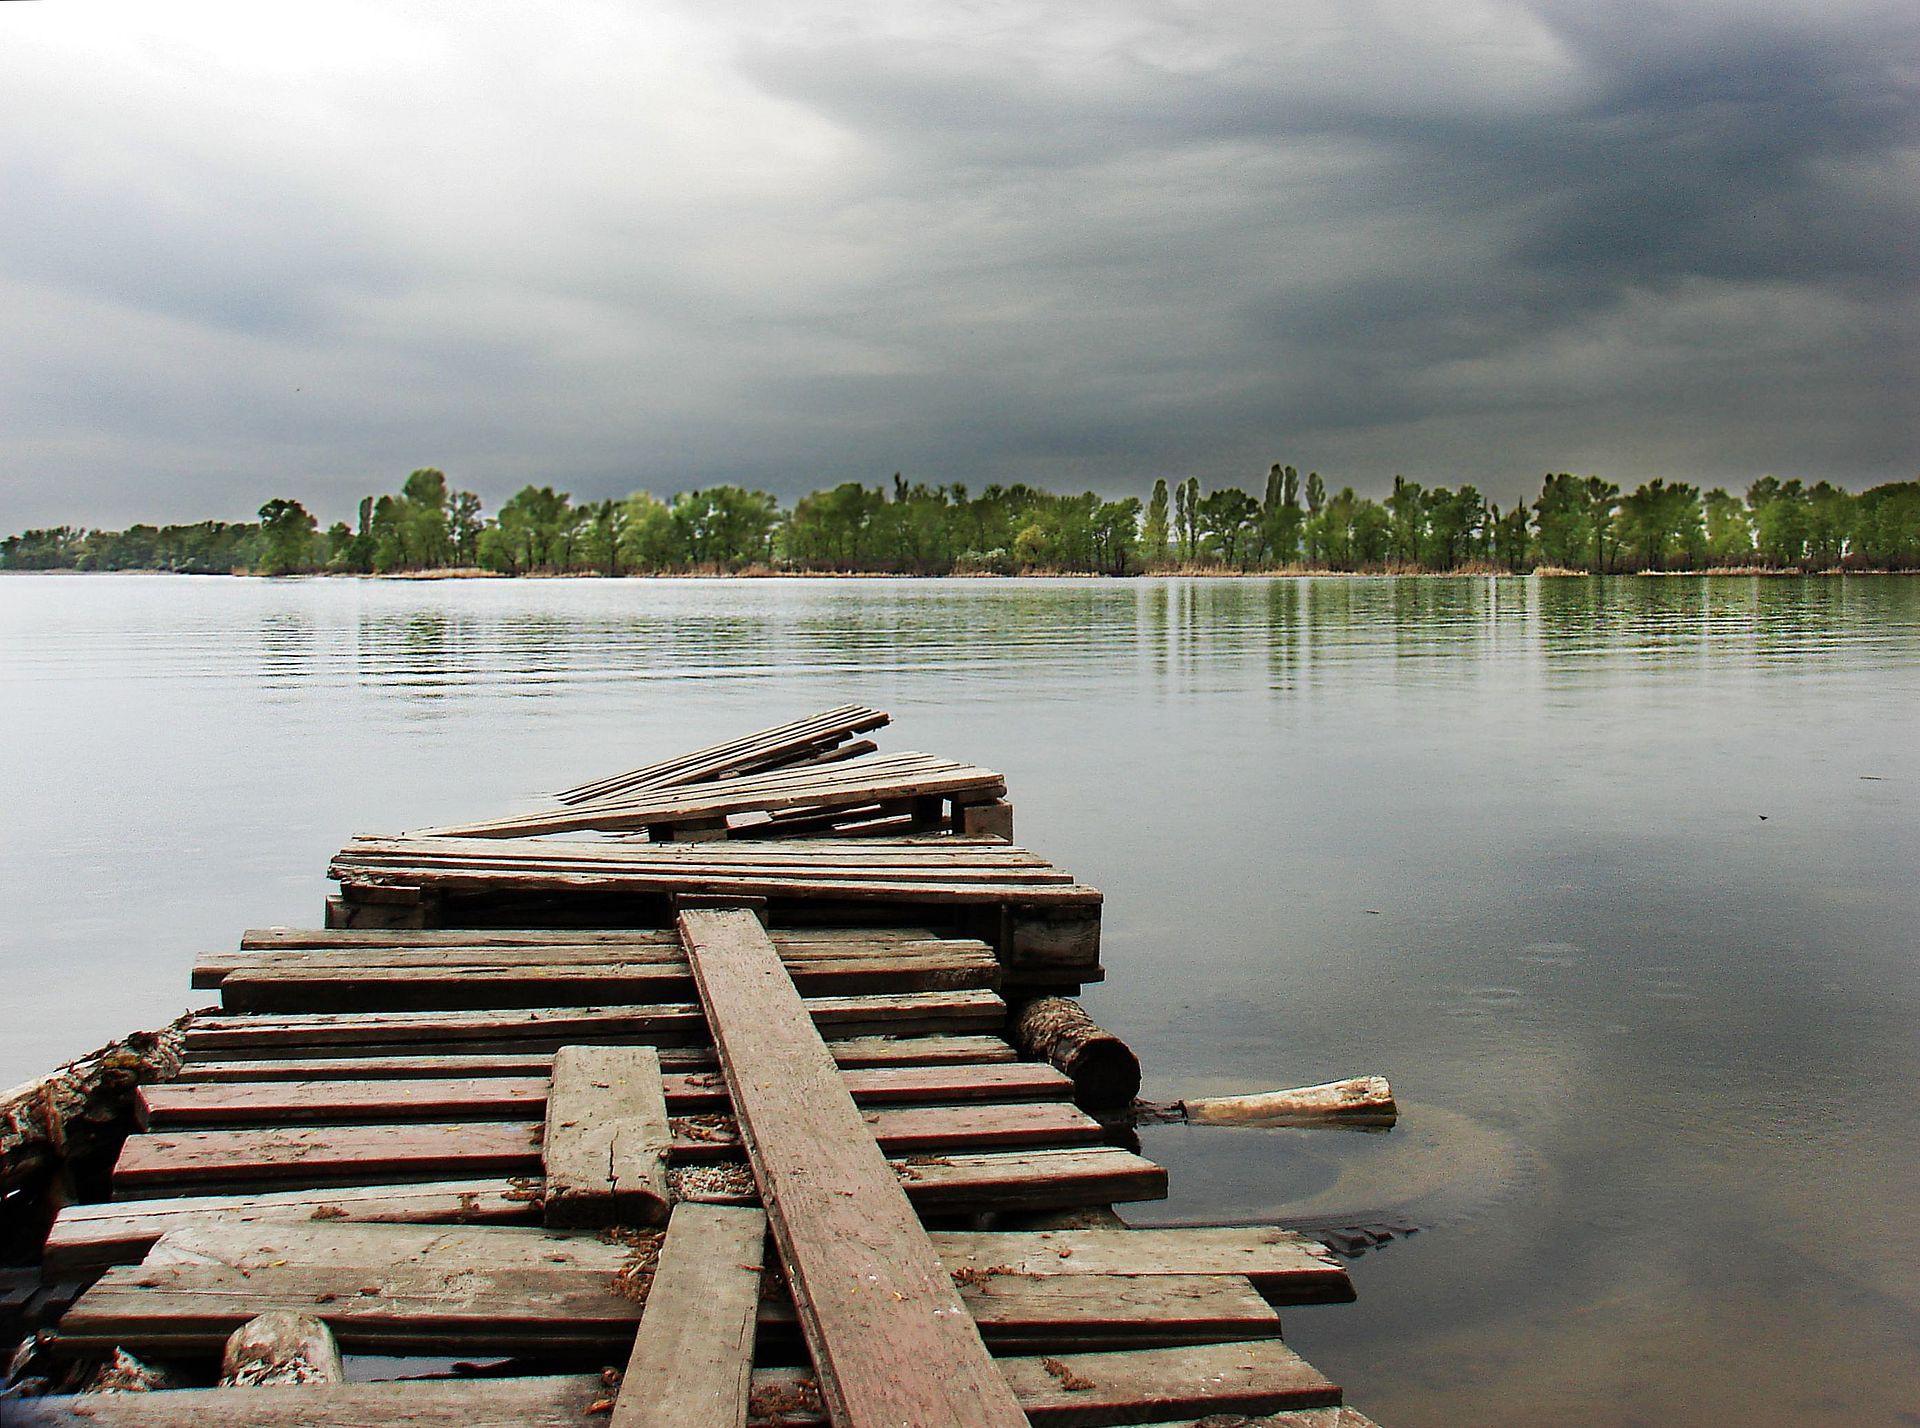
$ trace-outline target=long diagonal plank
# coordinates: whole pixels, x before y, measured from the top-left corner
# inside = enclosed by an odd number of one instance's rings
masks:
[[[673,1210],[611,1419],[611,1428],[740,1428],[747,1416],[766,1235],[765,1214],[758,1209],[681,1204]]]
[[[1023,1428],[1028,1419],[987,1349],[908,1199],[844,1086],[829,1053],[765,930],[750,911],[688,908],[678,921],[777,1243],[830,1419],[842,1428],[893,1428],[905,1424],[952,1424],[967,1428]]]
[[[554,795],[559,802],[570,803],[607,798],[644,789],[690,784],[732,773],[779,766],[783,762],[804,757],[821,747],[882,728],[890,722],[888,714],[865,705],[842,705],[820,713],[637,768],[586,782]]]

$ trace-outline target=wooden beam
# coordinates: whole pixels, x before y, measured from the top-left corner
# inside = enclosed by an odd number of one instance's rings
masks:
[[[672,1137],[657,1053],[646,1047],[564,1046],[556,1053],[543,1128],[544,1210],[547,1223],[557,1227],[598,1227],[612,1224],[647,1225],[665,1221],[669,1208],[666,1166]]]
[[[766,1218],[761,1210],[682,1203],[673,1210],[611,1419],[612,1428],[742,1428],[747,1414],[766,1236]]]
[[[747,911],[686,910],[678,920],[757,1180],[769,1214],[830,1419],[845,1425],[955,1424],[973,1428],[1023,1428],[1028,1420],[991,1358],[897,1179],[836,1074],[835,1065],[763,926]]]

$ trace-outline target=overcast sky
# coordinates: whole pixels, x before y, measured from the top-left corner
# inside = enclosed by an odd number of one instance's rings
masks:
[[[0,3],[0,527],[246,516],[269,494],[298,495],[328,521],[425,464],[497,503],[529,480],[593,497],[740,480],[790,495],[842,479],[1028,482],[1139,493],[1163,473],[1255,486],[1276,459],[1377,494],[1394,475],[1531,497],[1547,469],[1740,485],[1763,472],[1866,484],[1920,473],[1920,6],[1840,0],[1224,3],[591,3],[116,3]]]

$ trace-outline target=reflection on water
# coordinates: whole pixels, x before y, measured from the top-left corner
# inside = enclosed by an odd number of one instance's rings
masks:
[[[535,806],[543,790],[835,702],[863,699],[900,717],[886,746],[952,752],[1006,771],[1024,838],[1107,890],[1107,983],[1088,1004],[1141,1050],[1155,1100],[1385,1072],[1407,1109],[1392,1135],[1151,1127],[1145,1149],[1174,1170],[1175,1198],[1138,1219],[1399,1216],[1424,1229],[1355,1263],[1359,1305],[1289,1311],[1288,1336],[1388,1424],[1912,1422],[1920,1333],[1920,975],[1913,952],[1920,911],[1920,582],[1895,580],[1396,580],[1052,582],[288,582],[56,576],[0,578],[8,835],[0,851],[0,1082],[178,1010],[194,954],[254,925],[316,918],[326,857],[345,837]]]

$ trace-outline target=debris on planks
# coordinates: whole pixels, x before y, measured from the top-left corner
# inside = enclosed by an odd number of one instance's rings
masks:
[[[1012,1018],[1011,1039],[1024,1056],[1051,1063],[1074,1081],[1077,1102],[1088,1109],[1116,1109],[1131,1105],[1141,1085],[1138,1059],[1122,1040],[1099,1027],[1076,1002],[1060,997],[1041,997],[1020,1006]]]
[[[1374,1074],[1311,1086],[1230,1096],[1186,1099],[1177,1104],[1189,1123],[1207,1125],[1277,1126],[1325,1124],[1391,1125],[1397,1118],[1397,1108],[1388,1079]]]

